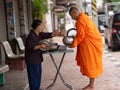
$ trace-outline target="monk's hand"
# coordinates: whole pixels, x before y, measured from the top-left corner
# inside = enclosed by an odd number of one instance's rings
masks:
[[[72,48],[72,46],[70,45],[66,45],[67,47]]]

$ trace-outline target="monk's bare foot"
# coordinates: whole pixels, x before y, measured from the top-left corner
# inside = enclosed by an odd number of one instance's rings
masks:
[[[89,85],[88,85],[81,90],[94,90],[94,87],[93,87]]]

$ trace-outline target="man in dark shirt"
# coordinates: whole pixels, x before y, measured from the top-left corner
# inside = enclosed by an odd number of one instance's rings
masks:
[[[54,36],[56,36],[56,34],[54,33],[45,33],[41,31],[44,29],[44,25],[41,20],[34,20],[32,24],[31,23],[31,28],[32,26],[33,30],[31,30],[29,34],[26,39],[25,46],[25,58],[27,69],[28,78],[30,90],[39,90],[41,82],[41,78],[42,68],[41,63],[43,60],[42,51],[40,49],[44,48],[47,46],[44,44],[38,44],[40,40],[51,38]]]
[[[39,35],[35,35],[37,34],[33,31],[35,30],[31,30],[26,40],[26,48],[25,52],[27,53],[25,53],[26,57],[26,62],[32,64],[39,64],[43,61],[42,52],[40,49],[40,46],[42,49],[42,46],[37,44],[40,42],[38,41],[45,39],[51,38],[52,37],[52,33],[45,33],[41,32]],[[36,46],[39,48],[36,50],[34,50],[35,45]]]

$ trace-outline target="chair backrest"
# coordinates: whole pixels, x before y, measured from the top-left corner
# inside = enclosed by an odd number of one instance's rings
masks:
[[[17,43],[19,48],[21,51],[25,51],[25,47],[23,41],[21,37],[17,37],[19,38],[16,38]]]
[[[3,41],[5,42],[1,42],[2,45],[6,55],[9,57],[13,55],[14,55],[14,54],[10,45],[8,41]]]

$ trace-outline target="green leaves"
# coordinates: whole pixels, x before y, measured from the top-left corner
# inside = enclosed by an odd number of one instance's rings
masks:
[[[46,0],[33,0],[33,18],[36,19],[42,19],[44,14],[48,12],[48,1]]]
[[[113,2],[120,2],[120,0],[110,0]]]

